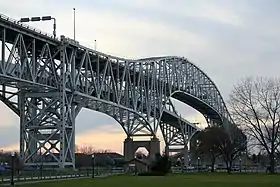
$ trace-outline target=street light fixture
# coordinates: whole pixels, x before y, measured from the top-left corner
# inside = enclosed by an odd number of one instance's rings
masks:
[[[11,183],[10,181],[11,186],[14,186],[14,164],[15,152],[11,152]]]
[[[94,174],[95,161],[95,156],[96,155],[92,154],[92,178],[94,178],[95,172]]]
[[[56,18],[55,18],[51,16],[44,16],[42,17],[36,17],[26,18],[22,18],[18,21],[20,22],[24,22],[37,21],[45,21],[54,20],[53,27],[53,35],[55,39],[56,37]]]

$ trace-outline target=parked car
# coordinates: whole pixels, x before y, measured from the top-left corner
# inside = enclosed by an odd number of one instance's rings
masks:
[[[0,174],[2,174],[7,171],[5,167],[0,165]]]

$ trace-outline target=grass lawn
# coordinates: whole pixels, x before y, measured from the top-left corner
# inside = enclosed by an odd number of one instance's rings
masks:
[[[20,185],[24,187],[30,186],[35,187],[145,187],[184,187],[188,186],[195,187],[244,187],[280,187],[280,175],[253,174],[245,174],[241,175],[235,174],[230,175],[226,174],[185,174],[183,175],[172,175],[164,177],[155,177],[147,176],[149,177],[139,176],[127,176],[123,175],[104,178],[86,179],[71,180],[67,181],[48,182],[33,184]]]

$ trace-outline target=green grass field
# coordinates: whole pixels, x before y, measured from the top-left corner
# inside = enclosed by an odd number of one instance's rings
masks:
[[[241,175],[235,174],[230,175],[226,174],[186,174],[184,175],[172,175],[164,177],[160,177],[126,176],[116,176],[104,178],[86,179],[70,180],[66,181],[48,182],[33,184],[20,185],[24,187],[30,186],[35,187],[78,187],[118,187],[164,187],[183,187],[187,186],[196,187],[253,187],[280,187],[280,175],[251,174],[245,174]]]

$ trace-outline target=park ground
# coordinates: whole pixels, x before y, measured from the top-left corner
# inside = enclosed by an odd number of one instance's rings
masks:
[[[28,186],[37,187],[78,187],[76,186],[85,187],[93,187],[91,186],[100,187],[144,187],[183,187],[187,186],[196,187],[246,187],[280,187],[280,175],[256,174],[234,174],[230,175],[226,174],[185,174],[179,175],[171,175],[163,177],[145,176],[127,176],[125,175],[91,179],[90,178],[84,179],[70,180],[64,181],[46,182],[34,184],[24,184],[19,186],[26,187],[30,187]]]

